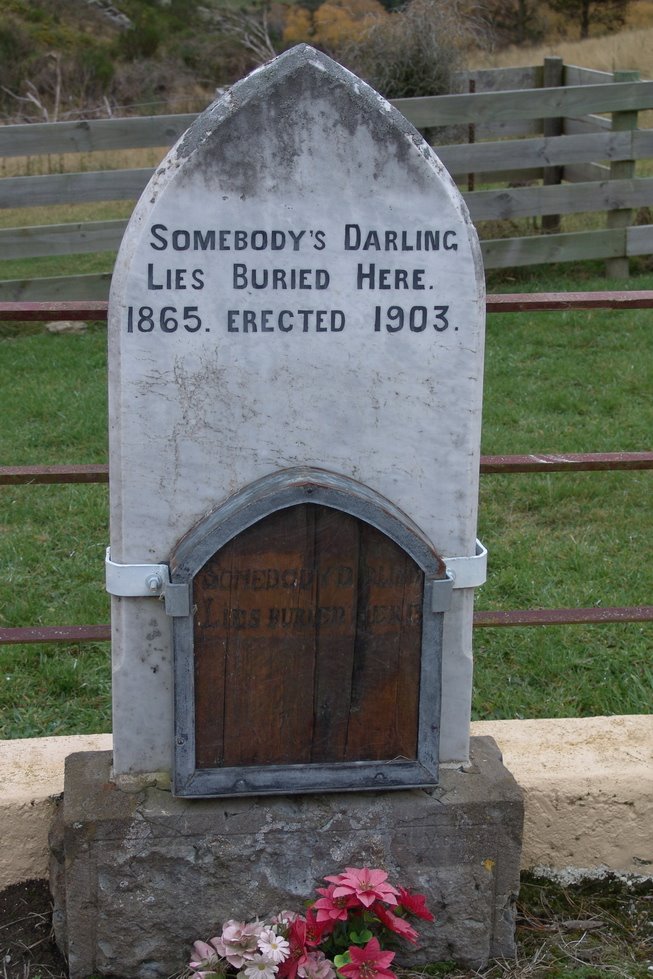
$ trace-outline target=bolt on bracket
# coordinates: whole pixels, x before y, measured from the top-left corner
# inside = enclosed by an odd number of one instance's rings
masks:
[[[166,615],[177,617],[190,615],[190,598],[188,585],[171,583],[168,564],[121,564],[111,560],[110,546],[106,548],[105,569],[106,590],[112,595],[122,597],[155,597],[164,599]]]
[[[453,579],[453,589],[474,588],[484,584],[487,578],[487,550],[477,538],[475,548],[475,554],[471,556],[459,557],[447,557],[443,558],[448,573]]]

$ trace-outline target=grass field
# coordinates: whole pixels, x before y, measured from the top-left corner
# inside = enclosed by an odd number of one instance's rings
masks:
[[[649,310],[494,315],[488,319],[483,453],[640,450],[650,447],[653,416],[650,388],[653,341]],[[562,607],[651,603],[653,571],[647,557],[653,525],[650,472],[490,476],[482,478],[479,535],[491,553],[489,581],[478,593],[478,608]],[[545,717],[648,712],[651,704],[653,628],[650,624],[475,630],[474,718]],[[11,486],[0,489],[0,622],[5,626],[87,624],[108,621],[108,600],[103,588],[103,561],[108,532],[106,486]],[[97,323],[82,335],[51,335],[39,327],[5,327],[0,344],[0,386],[9,393],[0,421],[1,464],[92,463],[106,460],[105,326]],[[109,647],[105,644],[7,647],[0,648],[0,738],[110,730]],[[489,283],[495,291],[603,289],[618,286],[600,276],[554,271],[525,273]],[[653,289],[653,275],[644,275],[628,283],[632,289]]]
[[[596,311],[490,316],[487,337],[483,452],[490,454],[638,450],[650,448],[653,412],[650,395],[653,336],[650,311]],[[653,574],[648,556],[652,529],[650,472],[484,476],[481,482],[479,535],[490,551],[490,580],[476,595],[479,609],[650,604]],[[650,711],[653,625],[620,625],[476,630],[475,718],[569,716]],[[108,600],[103,588],[103,559],[109,531],[105,485],[0,488],[0,624],[6,626],[88,624],[108,621]],[[6,393],[0,420],[0,465],[105,462],[106,458],[106,328],[98,323],[81,335],[50,335],[39,325],[0,325],[0,384]],[[100,645],[0,647],[0,738],[110,730],[109,645]],[[650,0],[632,2],[630,30],[581,42],[553,41],[539,49],[511,50],[493,58],[492,64],[538,64],[546,54],[561,54],[566,62],[605,69],[638,67],[644,77],[653,77]],[[624,288],[624,281],[607,282],[598,266],[585,263],[567,268],[534,269],[489,278],[491,291],[552,291]],[[2,161],[1,175],[156,164],[162,151],[147,151]],[[133,204],[110,202],[0,211],[0,227],[128,218]],[[2,262],[3,279],[112,271],[113,253]],[[627,282],[630,289],[653,289],[653,277],[645,258],[631,264],[641,273]],[[566,215],[563,230],[587,230],[596,224],[593,215]]]
[[[653,419],[650,392],[653,339],[649,313],[596,312],[490,316],[487,339],[483,450],[487,454],[639,450],[650,447]],[[477,608],[566,607],[649,603],[653,581],[640,558],[646,552],[653,528],[650,472],[484,476],[481,481],[479,534],[490,551],[490,580],[478,593]],[[502,717],[582,716],[591,714],[649,712],[653,676],[653,628],[649,625],[476,630],[475,718]],[[547,273],[536,280],[523,275],[510,285],[515,291],[617,288],[617,283],[576,275]],[[652,288],[651,276],[630,282],[631,288]]]

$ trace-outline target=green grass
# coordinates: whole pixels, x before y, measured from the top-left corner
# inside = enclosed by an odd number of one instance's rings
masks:
[[[648,882],[637,883],[610,876],[571,885],[563,886],[529,873],[522,873],[519,899],[517,904],[516,953],[514,959],[494,960],[479,970],[469,971],[450,962],[436,963],[418,971],[406,970],[400,973],[401,979],[424,979],[428,976],[443,979],[616,979],[648,979],[653,951],[653,937],[651,933],[651,888]]]
[[[0,625],[7,627],[108,622],[109,604],[102,584],[104,552],[108,539],[107,486],[101,485],[0,487],[0,561],[3,571],[0,606]],[[43,333],[0,339],[0,386],[6,394],[0,426],[1,465],[18,465],[106,461],[106,329],[99,324],[78,337]],[[110,676],[108,643],[69,647],[58,645],[0,647],[0,737],[23,737],[110,730]]]
[[[494,315],[488,319],[482,451],[487,454],[633,451],[650,449],[653,415],[650,391],[653,339],[649,311],[596,311]],[[489,579],[476,595],[478,609],[543,608],[651,604],[653,574],[646,558],[652,535],[651,472],[485,475],[481,481],[479,535],[489,550]],[[545,717],[648,712],[653,679],[651,623],[475,630],[474,718]],[[489,283],[495,291],[584,291],[624,288],[624,283],[594,278],[586,268],[584,276],[553,270],[524,272]],[[628,281],[629,289],[653,289],[651,275]]]
[[[8,280],[27,279],[46,277],[106,273],[112,273],[115,260],[115,252],[60,256],[55,255],[38,259],[17,259],[2,262],[2,277]]]
[[[27,227],[44,225],[111,220],[128,219],[133,211],[134,201],[111,201],[76,204],[46,205],[28,208],[0,209],[0,228]]]
[[[632,451],[650,448],[653,414],[650,388],[653,341],[650,310],[495,315],[488,318],[483,447],[485,454]],[[486,475],[481,480],[479,536],[489,549],[489,580],[477,593],[478,609],[651,604],[653,573],[649,556],[653,516],[650,508],[652,472]],[[633,624],[475,630],[474,718],[579,716],[650,711],[653,626]],[[0,489],[0,623],[5,626],[86,624],[108,621],[108,601],[103,588],[103,557],[108,535],[106,486],[11,486]],[[8,393],[0,420],[1,465],[105,462],[106,458],[105,327],[96,325],[83,335],[50,335],[37,328],[13,327],[0,342],[0,385]],[[1,647],[0,651],[1,738],[109,730],[109,649],[103,645]],[[491,279],[492,291],[554,291],[623,288],[625,284],[592,277],[592,270],[533,270]],[[653,289],[653,275],[643,275],[626,283],[630,289]]]

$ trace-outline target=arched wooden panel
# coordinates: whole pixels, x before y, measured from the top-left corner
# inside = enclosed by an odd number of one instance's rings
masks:
[[[175,762],[173,792],[196,797],[417,787],[437,784],[443,615],[453,586],[441,557],[411,520],[387,499],[351,478],[309,467],[277,471],[243,488],[200,520],[178,544],[171,558],[171,585],[190,597],[191,612],[174,616],[175,690]]]
[[[196,766],[201,768],[348,762],[417,757],[424,572],[396,542],[362,519],[326,506],[301,504],[272,513],[240,533],[214,554],[193,578]]]

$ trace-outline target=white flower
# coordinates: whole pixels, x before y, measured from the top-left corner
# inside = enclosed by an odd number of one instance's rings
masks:
[[[280,963],[286,960],[290,952],[289,944],[286,939],[276,934],[273,928],[266,928],[261,933],[258,939],[258,946],[264,958],[269,960],[276,964]]]
[[[255,958],[248,962],[243,970],[246,979],[275,979],[275,975],[277,971],[277,965],[269,959],[262,957]]]

